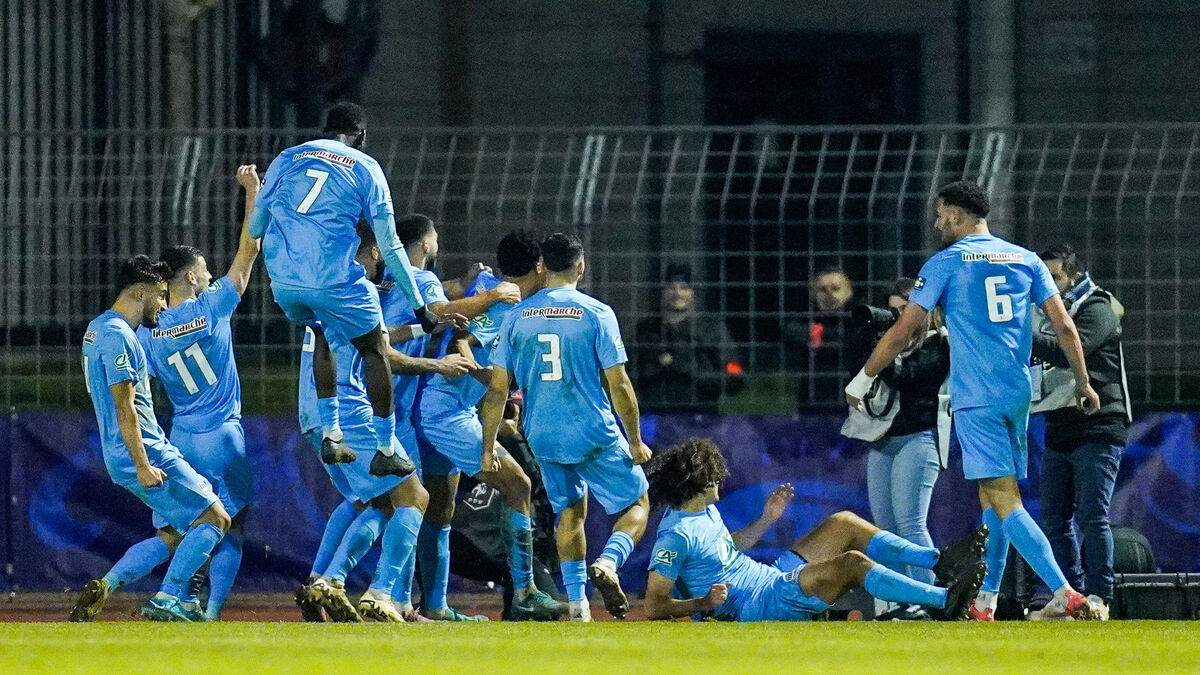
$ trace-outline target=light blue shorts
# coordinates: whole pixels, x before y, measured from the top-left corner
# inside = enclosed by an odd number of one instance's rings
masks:
[[[1014,476],[1019,480],[1027,478],[1028,464],[1027,435],[1028,429],[1028,403],[1013,409],[1007,409],[989,406],[968,408],[954,411],[953,420],[956,435],[962,448],[964,477],[969,480]]]
[[[184,460],[174,447],[162,453],[161,458],[152,464],[166,473],[166,479],[162,485],[154,488],[145,488],[136,481],[117,483],[133,494],[152,510],[156,527],[169,525],[181,533],[185,533],[198,518],[218,499],[209,482]]]
[[[638,501],[648,488],[648,483],[642,467],[634,464],[628,446],[623,442],[603,451],[598,452],[579,463],[566,464],[542,461],[538,462],[547,494],[556,514],[587,497],[589,490],[609,515],[622,511]]]
[[[251,466],[246,456],[244,432],[239,420],[228,420],[216,428],[201,432],[186,431],[178,426],[173,427],[170,438],[185,460],[212,485],[217,496],[231,517],[236,515],[251,502],[254,492],[253,478]]]
[[[799,575],[805,565],[801,564],[790,572],[780,572],[752,590],[739,609],[738,620],[745,622],[772,621],[806,621],[829,608],[828,604],[813,596],[804,593],[799,582]]]
[[[386,494],[409,478],[415,478],[415,474],[403,478],[391,475],[382,477],[371,475],[369,470],[371,461],[377,449],[373,428],[369,425],[355,425],[342,428],[346,443],[356,452],[356,460],[352,463],[330,465],[322,463],[339,493],[348,500],[365,504],[377,497]],[[306,435],[309,441],[317,451],[318,459],[322,440],[322,432],[314,431]],[[398,440],[393,437],[393,450],[404,456],[408,456]]]
[[[481,471],[482,427],[477,414],[474,410],[460,410],[434,415],[419,415],[416,420],[416,433],[420,441],[421,463],[425,475],[448,476],[460,471],[470,476],[477,475]]]
[[[368,333],[380,324],[381,311],[378,297],[370,281],[361,277],[357,281],[341,286],[323,289],[312,289],[296,288],[281,284],[272,284],[272,291],[276,302],[290,321],[305,326],[314,326],[319,322],[324,331],[338,341],[347,342]]]

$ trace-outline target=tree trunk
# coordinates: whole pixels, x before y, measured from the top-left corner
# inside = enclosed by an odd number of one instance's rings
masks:
[[[168,112],[168,128],[175,130],[189,129],[195,125],[194,38],[194,22],[199,15],[217,2],[217,0],[160,0],[164,9],[164,28],[166,52]]]

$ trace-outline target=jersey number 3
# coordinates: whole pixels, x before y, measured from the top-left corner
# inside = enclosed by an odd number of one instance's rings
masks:
[[[211,385],[217,382],[217,377],[200,347],[199,342],[192,345],[182,352],[174,352],[166,361],[175,367],[188,393],[195,394],[199,392],[199,387],[185,363],[182,355],[187,355],[195,361],[207,384]]]
[[[991,322],[996,323],[1007,322],[1013,320],[1013,307],[1011,295],[998,293],[997,287],[1006,282],[1006,276],[990,276],[985,279],[985,287],[988,316]]]
[[[561,349],[560,336],[556,334],[538,334],[537,339],[539,343],[547,345],[547,352],[542,355],[542,361],[550,364],[550,368],[548,372],[542,372],[540,376],[541,381],[561,381],[563,375],[561,359]]]

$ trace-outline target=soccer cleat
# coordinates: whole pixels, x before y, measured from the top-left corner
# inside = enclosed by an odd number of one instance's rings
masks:
[[[322,441],[320,455],[323,462],[330,465],[345,463],[352,463],[357,459],[357,455],[344,441],[335,441],[326,436]]]
[[[1052,600],[1041,610],[1030,612],[1027,617],[1028,620],[1035,621],[1070,620],[1091,620],[1099,618],[1086,597],[1074,590],[1068,590],[1064,601],[1060,601],[1056,598]]]
[[[389,596],[384,593],[377,593],[372,589],[368,589],[360,598],[357,608],[358,613],[365,619],[381,622],[400,623],[406,622],[403,615],[396,609]]]
[[[968,609],[968,617],[970,621],[989,622],[995,622],[994,609],[987,607],[980,609],[976,603],[978,598],[973,598]]]
[[[514,598],[510,609],[511,621],[558,621],[568,610],[566,605],[556,600],[543,591],[535,589],[519,600]]]
[[[340,583],[332,580],[318,579],[311,584],[311,590],[319,600],[321,606],[333,622],[354,623],[362,622],[363,620],[345,593],[344,586]]]
[[[111,592],[110,586],[107,580],[101,578],[92,580],[86,583],[70,612],[69,621],[74,622],[91,622],[103,608]]]
[[[395,453],[389,456],[377,451],[372,458],[369,469],[369,473],[374,476],[379,477],[390,475],[405,477],[413,473],[416,468],[412,461],[399,453]]]
[[[181,600],[179,603],[189,618],[190,622],[209,622],[213,620],[204,610],[199,601],[185,601]]]
[[[577,603],[570,603],[569,608],[569,622],[592,622],[589,604],[585,600]]]
[[[986,525],[981,526],[961,539],[940,549],[937,563],[932,568],[936,578],[936,585],[947,587],[952,583],[962,570],[982,560],[985,554],[985,549],[989,531]]]
[[[981,586],[986,572],[986,563],[979,562],[963,571],[947,589],[947,595],[945,607],[940,612],[940,619],[948,621],[955,621],[967,619],[969,608]]]
[[[424,614],[426,618],[435,621],[458,622],[489,622],[488,616],[480,615],[470,615],[464,614],[452,608],[447,607],[440,610],[431,610]],[[423,607],[422,612],[427,612]]]
[[[178,598],[159,592],[142,604],[140,611],[141,616],[152,621],[169,622],[194,622],[192,611],[188,610]]]
[[[315,593],[309,583],[304,583],[297,590],[295,594],[295,601],[300,611],[305,622],[326,622],[326,618],[322,609],[319,596]]]
[[[1107,621],[1111,618],[1108,604],[1101,598],[1095,595],[1088,595],[1087,599],[1091,607],[1094,620]]]
[[[876,621],[928,621],[933,619],[926,610],[918,605],[901,605],[889,611],[882,613],[875,618]]]
[[[588,578],[601,594],[604,601],[606,611],[616,619],[623,619],[628,615],[629,609],[628,600],[620,585],[620,581],[616,571],[598,562],[591,563],[587,570]]]
[[[410,609],[407,611],[401,613],[406,623],[432,623],[436,621],[423,615],[415,609]]]

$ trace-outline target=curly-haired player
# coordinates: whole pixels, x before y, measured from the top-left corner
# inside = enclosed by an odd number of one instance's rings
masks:
[[[941,550],[915,545],[846,511],[832,515],[794,543],[772,567],[743,555],[741,548],[751,546],[764,534],[763,520],[731,534],[726,528],[716,506],[719,490],[729,475],[721,450],[710,439],[694,438],[660,453],[650,471],[650,495],[653,503],[664,502],[669,506],[660,523],[650,565],[644,606],[650,619],[670,619],[689,615],[739,621],[799,621],[813,618],[853,587],[862,586],[877,599],[932,607],[948,620],[963,619],[987,569],[981,559],[988,530],[983,527],[956,543]],[[931,569],[948,588],[927,585],[889,569],[884,564],[902,564]],[[767,504],[791,498],[790,486],[784,485],[773,493]]]

